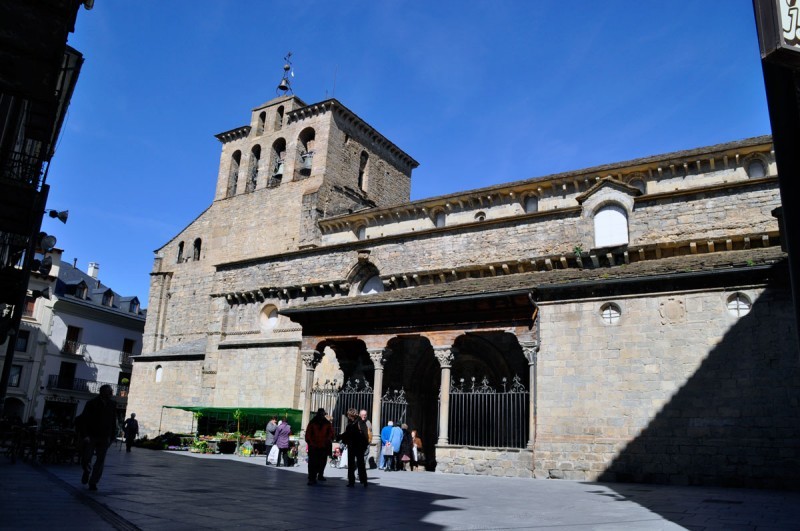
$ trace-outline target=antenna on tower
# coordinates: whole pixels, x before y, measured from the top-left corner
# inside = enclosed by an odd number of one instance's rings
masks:
[[[291,61],[292,52],[288,52],[284,59],[285,62],[283,68],[284,72],[281,81],[278,86],[276,90],[276,94],[280,95],[282,91],[282,95],[293,94],[289,77],[294,75],[292,70],[292,66]]]

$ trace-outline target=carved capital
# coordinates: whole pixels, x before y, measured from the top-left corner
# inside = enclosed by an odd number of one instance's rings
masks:
[[[539,348],[539,343],[535,341],[531,342],[520,342],[520,346],[522,347],[523,354],[530,365],[536,364]]]
[[[300,352],[302,360],[305,365],[307,369],[313,370],[319,363],[321,359],[321,353],[315,350],[301,350]]]
[[[434,347],[434,354],[436,358],[439,363],[441,368],[449,368],[452,366],[452,362],[454,358],[457,353],[457,349],[454,347]]]
[[[377,369],[382,369],[386,359],[390,357],[392,353],[391,349],[385,348],[373,348],[371,349],[367,349],[370,358],[376,370]]]

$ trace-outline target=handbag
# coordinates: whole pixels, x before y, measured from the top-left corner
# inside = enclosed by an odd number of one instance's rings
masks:
[[[394,450],[392,444],[388,441],[384,447],[383,454],[385,456],[393,456],[394,454]]]

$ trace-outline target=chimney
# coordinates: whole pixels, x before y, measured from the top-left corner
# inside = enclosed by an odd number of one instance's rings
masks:
[[[92,278],[97,279],[99,270],[99,264],[95,262],[89,262],[88,267],[88,273]]]

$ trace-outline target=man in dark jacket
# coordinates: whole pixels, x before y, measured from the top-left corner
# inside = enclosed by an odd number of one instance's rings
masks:
[[[346,444],[348,449],[348,487],[354,487],[357,470],[360,481],[364,487],[367,487],[367,477],[364,460],[364,453],[367,446],[365,435],[359,427],[358,419],[359,421],[358,413],[353,407],[347,410],[348,423],[344,432],[337,437],[337,440]]]
[[[123,430],[125,438],[126,446],[126,452],[131,452],[131,448],[139,432],[138,422],[135,417],[136,417],[136,413],[131,413],[131,417],[124,421]]]
[[[320,481],[326,481],[323,474],[329,456],[331,452],[332,443],[334,436],[333,427],[326,417],[326,411],[321,407],[314,417],[309,423],[306,428],[305,435],[305,439],[308,445],[308,485],[313,485]]]
[[[118,429],[115,403],[111,398],[113,391],[110,385],[106,384],[100,387],[99,396],[87,402],[81,415],[76,418],[75,424],[82,442],[81,461],[83,472],[81,480],[82,484],[89,484],[89,490],[97,490],[97,485],[103,472],[104,462],[108,448],[117,435]],[[92,455],[97,455],[93,466],[92,464]]]

